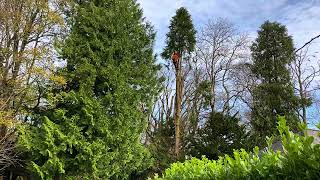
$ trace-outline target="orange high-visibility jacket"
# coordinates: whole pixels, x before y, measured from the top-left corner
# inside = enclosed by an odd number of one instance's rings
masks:
[[[179,61],[180,57],[179,53],[175,52],[173,53],[171,58],[172,58],[173,63],[177,63]]]

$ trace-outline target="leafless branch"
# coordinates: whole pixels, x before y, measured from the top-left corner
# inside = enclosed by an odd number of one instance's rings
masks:
[[[296,50],[295,49],[295,53],[296,53],[311,43],[311,42],[320,37],[320,34],[312,38],[302,46]]]

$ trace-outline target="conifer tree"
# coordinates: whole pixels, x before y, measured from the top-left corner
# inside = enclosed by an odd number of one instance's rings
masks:
[[[245,143],[247,138],[247,134],[245,129],[245,125],[240,123],[241,120],[235,116],[224,115],[223,113],[215,112],[210,112],[208,119],[204,122],[203,126],[199,127],[195,133],[195,134],[190,135],[184,140],[185,148],[187,154],[193,157],[202,158],[205,154],[206,158],[215,160],[219,159],[219,156],[224,156],[225,154],[232,155],[235,148],[236,149],[240,149],[245,147]]]
[[[56,87],[53,96],[48,96],[46,110],[41,110],[30,118],[36,126],[25,127],[21,131],[19,142],[31,159],[30,167],[43,179],[67,178],[102,179],[127,179],[132,172],[141,170],[150,164],[149,154],[140,142],[142,133],[146,126],[146,121],[152,101],[158,92],[157,77],[158,68],[153,57],[153,48],[154,34],[151,26],[142,20],[142,11],[134,0],[92,0],[78,2],[75,15],[72,19],[72,25],[70,34],[61,50],[61,55],[67,62],[66,68],[59,72],[67,81],[66,87],[60,88]]]
[[[297,101],[291,81],[290,74],[288,67],[289,63],[293,60],[294,54],[294,47],[292,37],[288,35],[286,27],[276,22],[270,22],[268,21],[263,24],[258,32],[258,36],[257,38],[251,47],[253,62],[252,70],[261,82],[255,89],[253,95],[253,104],[252,119],[251,121],[256,138],[257,137],[265,138],[265,136],[270,136],[276,132],[277,115],[285,115],[290,125],[294,127],[297,121],[297,117],[295,112],[297,108]]]
[[[174,62],[176,74],[176,85],[175,108],[174,120],[175,128],[175,153],[177,159],[180,155],[181,141],[181,132],[180,128],[181,120],[181,108],[182,98],[184,86],[184,80],[182,74],[182,67],[183,59],[188,57],[192,51],[194,51],[196,41],[195,36],[196,32],[192,22],[191,17],[186,8],[182,7],[177,10],[175,15],[172,19],[169,27],[169,31],[167,35],[166,46],[162,54],[161,54],[164,59],[171,59],[172,54],[177,51],[179,57],[179,61]]]

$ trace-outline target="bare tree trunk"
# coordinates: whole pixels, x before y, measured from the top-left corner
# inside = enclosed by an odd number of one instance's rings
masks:
[[[180,157],[181,138],[181,111],[182,103],[183,87],[183,83],[181,66],[181,62],[180,60],[176,69],[176,88],[175,107],[175,112],[174,116],[175,128],[175,154],[177,159],[181,158]]]
[[[211,90],[211,96],[210,103],[211,111],[213,112],[215,111],[216,95],[215,89],[216,87],[216,79],[215,74],[213,78],[211,78],[211,87],[210,92]]]
[[[299,86],[299,94],[302,100],[303,99],[305,102],[307,98],[306,96],[306,92],[305,94],[304,88],[301,81],[301,77],[300,76],[298,80]],[[303,103],[301,109],[302,107],[302,117],[303,123],[307,124],[307,114],[306,110],[307,106],[305,103]]]
[[[7,126],[5,125],[0,125],[0,140],[4,138],[5,138],[5,136],[7,133]]]

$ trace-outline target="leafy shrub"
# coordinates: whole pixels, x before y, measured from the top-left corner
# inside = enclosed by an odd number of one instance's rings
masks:
[[[272,150],[271,146],[273,142],[273,138],[267,138],[268,148],[264,151],[259,151],[258,147],[254,148],[253,153],[249,153],[242,149],[240,150],[235,150],[232,157],[226,155],[216,160],[210,160],[204,157],[201,159],[194,158],[183,163],[178,162],[171,165],[171,168],[167,169],[161,178],[156,175],[155,179],[199,179],[203,180],[210,179],[320,179],[320,145],[312,144],[314,137],[301,136],[290,132],[288,127],[284,118],[280,116],[277,129],[278,128],[280,135],[283,148],[283,152]]]
[[[234,149],[238,149],[244,146],[246,141],[247,137],[245,126],[240,124],[240,119],[235,117],[236,116],[225,115],[219,112],[211,112],[209,117],[206,121],[203,126],[198,129],[195,134],[191,134],[186,138],[185,143],[185,150],[186,155],[190,155],[193,157],[201,158],[202,155],[204,155],[211,160],[215,160],[219,158],[219,156],[226,154],[232,154]]]

